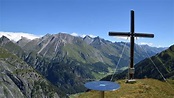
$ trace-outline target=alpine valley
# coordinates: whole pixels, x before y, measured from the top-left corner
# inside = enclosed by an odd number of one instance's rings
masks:
[[[32,40],[22,37],[18,42],[13,42],[3,35],[0,39],[0,71],[1,69],[0,78],[1,92],[3,92],[0,96],[10,98],[10,96],[15,96],[20,97],[24,96],[28,98],[35,96],[35,97],[40,98],[45,96],[54,98],[61,97],[68,97],[67,95],[85,91],[84,83],[91,80],[98,80],[110,74],[113,74],[116,65],[119,59],[122,52],[124,45],[125,47],[117,72],[121,72],[127,68],[129,64],[129,43],[119,42],[114,43],[110,41],[103,39],[99,37],[92,38],[89,36],[85,36],[84,38],[62,33],[56,34],[48,34],[40,38]],[[167,48],[160,48],[152,47],[145,45],[139,45],[135,44],[135,64],[147,57],[146,52],[151,56],[155,55]],[[167,68],[169,72],[171,68]],[[146,51],[143,51],[143,47]],[[164,54],[160,54],[161,56]]]

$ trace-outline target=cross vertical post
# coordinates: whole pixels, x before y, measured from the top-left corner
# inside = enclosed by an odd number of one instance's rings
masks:
[[[134,79],[134,37],[146,37],[153,38],[154,36],[154,34],[150,34],[140,33],[134,33],[134,28],[135,30],[134,23],[134,12],[135,11],[131,10],[131,23],[129,24],[131,24],[130,28],[130,32],[109,32],[109,36],[126,36],[130,37],[130,63],[128,71],[129,76],[128,74],[128,81],[127,82],[131,81],[130,82]]]
[[[131,32],[130,44],[131,42],[130,49],[130,65],[129,74],[129,79],[133,79],[134,75],[133,77],[134,73],[132,72],[130,72],[130,71],[134,69],[134,65],[133,67],[134,63],[134,11],[131,11],[131,26],[130,30],[131,28],[130,34]]]

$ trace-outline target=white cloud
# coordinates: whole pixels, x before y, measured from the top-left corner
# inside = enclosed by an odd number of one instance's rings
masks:
[[[114,36],[114,38],[122,40],[130,40],[130,37],[128,36],[126,37]],[[135,37],[135,40],[140,39],[139,37]]]
[[[89,36],[93,38],[97,37],[97,36],[90,34],[89,35],[87,34],[80,34],[82,35],[75,33],[70,34],[73,36],[79,36],[83,38],[87,35]]]
[[[153,43],[151,43],[141,42],[138,44],[143,45],[153,46]]]
[[[114,36],[114,38],[122,40],[129,40],[131,38],[129,37],[122,37]]]
[[[152,47],[153,46],[155,45],[153,43],[143,42],[139,42],[138,40],[142,38],[139,37],[135,37],[135,43],[139,44],[140,45],[147,45]],[[119,41],[130,42],[130,37],[126,37],[114,36],[115,40],[116,38],[118,42]]]
[[[0,31],[0,37],[5,36],[11,40],[16,41],[20,40],[22,38],[20,37],[25,37],[32,40],[33,39],[41,37],[41,34],[40,36],[32,34],[21,32],[6,32]]]
[[[79,36],[77,33],[73,33],[70,35],[75,36]]]
[[[81,37],[83,38],[87,35],[84,34],[82,34]]]
[[[93,38],[97,37],[98,36],[92,35],[90,34],[89,36]]]

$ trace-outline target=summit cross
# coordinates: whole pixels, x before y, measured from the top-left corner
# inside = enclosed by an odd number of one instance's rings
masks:
[[[135,11],[131,10],[131,23],[130,32],[109,32],[109,36],[125,36],[130,37],[130,64],[128,72],[128,81],[127,82],[135,81],[134,78],[134,70],[135,72],[134,67],[134,37],[144,37],[153,38],[154,36],[154,34],[139,33],[134,33],[134,27],[135,29],[134,24],[134,12]]]

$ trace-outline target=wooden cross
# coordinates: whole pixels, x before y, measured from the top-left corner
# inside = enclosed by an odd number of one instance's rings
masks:
[[[135,11],[131,10],[131,25],[130,30],[131,28],[130,32],[109,32],[109,36],[126,36],[130,37],[130,64],[128,74],[129,74],[128,78],[128,82],[132,80],[134,80],[134,37],[146,37],[153,38],[154,36],[154,34],[150,34],[140,33],[134,33],[134,12]]]

